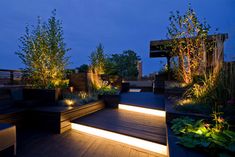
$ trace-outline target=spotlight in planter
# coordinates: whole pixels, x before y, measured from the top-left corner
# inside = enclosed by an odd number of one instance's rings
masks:
[[[70,88],[69,86],[69,90],[72,94],[74,91],[74,87],[72,85]]]
[[[75,104],[75,101],[70,99],[65,99],[64,102],[69,106],[71,106]]]
[[[120,109],[122,109],[136,112],[148,114],[162,117],[165,117],[166,113],[165,111],[153,109],[146,108],[134,106],[122,104],[119,104],[118,107]]]
[[[116,133],[109,131],[104,130],[96,128],[83,125],[74,123],[71,123],[71,125],[72,129],[80,131],[86,133],[101,137],[111,140],[127,144],[133,146],[150,151],[160,154],[165,155],[167,155],[167,147],[164,145],[140,139],[124,135]]]

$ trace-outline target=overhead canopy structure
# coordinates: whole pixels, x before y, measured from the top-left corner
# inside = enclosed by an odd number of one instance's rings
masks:
[[[158,40],[150,41],[150,58],[169,57],[171,57],[172,47],[170,45],[173,41],[173,39],[168,39],[170,40]],[[210,35],[207,37],[207,41],[210,42],[214,40],[216,38],[214,37],[220,36],[220,37],[223,43],[227,38],[228,40],[228,34],[217,34],[215,35]]]
[[[206,38],[207,43],[211,43],[214,42],[215,48],[215,50],[211,50],[205,51],[203,60],[204,60],[207,69],[208,68],[215,66],[218,62],[222,63],[224,59],[224,43],[227,38],[228,40],[228,35],[226,32],[225,34],[221,34],[211,35],[207,36],[207,40]],[[167,59],[167,63],[168,69],[170,69],[170,61],[171,57],[176,56],[176,54],[171,53],[172,51],[171,43],[172,44],[174,40],[173,39],[169,39],[167,40],[158,40],[150,41],[150,58],[155,58],[166,57]],[[170,76],[169,70],[168,72],[168,80]],[[184,40],[183,38],[179,38],[178,40]]]

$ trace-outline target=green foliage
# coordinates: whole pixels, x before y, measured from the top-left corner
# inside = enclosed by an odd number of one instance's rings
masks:
[[[170,45],[172,48],[172,55],[176,55],[178,58],[172,58],[172,62],[175,63],[174,68],[176,75],[176,79],[177,79],[186,83],[191,83],[193,76],[198,75],[202,71],[206,64],[203,61],[203,56],[206,50],[205,48],[207,44],[206,42],[206,38],[208,34],[210,27],[206,22],[200,22],[196,14],[190,6],[184,15],[180,15],[179,10],[175,13],[172,12],[169,18],[170,24],[168,28],[168,37],[174,41]]]
[[[66,105],[66,100],[70,100],[71,101],[76,105],[81,105],[96,101],[97,99],[97,97],[93,95],[89,95],[88,93],[82,91],[80,92],[68,93],[64,93],[63,95],[63,99],[62,103],[63,101]]]
[[[188,97],[199,103],[209,104],[212,106],[216,104],[214,103],[220,103],[216,105],[222,105],[222,106],[226,105],[226,101],[230,98],[231,98],[230,89],[231,87],[227,84],[228,76],[227,78],[224,70],[221,70],[218,74],[212,73],[207,74],[209,75],[204,75],[204,77],[197,80],[193,84],[186,92],[183,96]]]
[[[172,127],[171,127],[174,133],[179,136],[179,144],[189,148],[193,148],[197,147],[204,148],[205,150],[209,149],[214,153],[221,153],[220,149],[221,150],[225,150],[231,152],[229,153],[234,153],[235,151],[234,147],[235,143],[235,132],[228,130],[228,124],[220,115],[220,113],[214,113],[213,118],[213,123],[211,124],[205,122],[207,121],[203,120],[197,120],[191,119],[187,117],[174,119],[172,122]]]
[[[118,94],[118,90],[114,88],[106,87],[102,87],[98,89],[97,89],[96,93],[99,95],[114,95]]]
[[[93,71],[94,72],[99,74],[103,74],[104,72],[105,60],[106,62],[104,51],[103,49],[105,48],[101,45],[103,44],[99,44],[96,49],[96,51],[92,52],[89,58],[90,58],[91,66],[91,67]]]
[[[128,51],[125,51],[121,54],[114,54],[107,58],[107,60],[105,66],[105,73],[109,75],[116,75],[120,76],[124,79],[136,79],[138,75],[138,73],[137,64],[140,59],[135,52],[131,50],[126,50]]]
[[[173,124],[171,128],[176,135],[177,133],[177,135],[185,132],[185,126],[190,125],[192,125],[194,121],[194,120],[187,117],[183,118],[179,119],[179,118],[172,120],[171,124],[172,123]]]
[[[62,83],[62,86],[67,83],[63,83],[64,76],[64,72],[65,68],[68,64],[68,57],[66,57],[66,52],[70,50],[66,48],[66,44],[64,42],[63,34],[62,25],[60,21],[55,18],[56,14],[54,9],[51,16],[48,21],[42,24],[40,18],[38,18],[38,22],[36,27],[33,27],[33,31],[30,31],[29,27],[26,27],[26,31],[25,35],[20,38],[21,45],[19,46],[20,50],[16,53],[25,65],[26,67],[25,71],[27,72],[33,86],[37,88],[55,88],[61,85],[57,83]]]
[[[87,73],[89,69],[89,66],[86,64],[82,64],[81,66],[77,68],[79,72],[83,73]]]

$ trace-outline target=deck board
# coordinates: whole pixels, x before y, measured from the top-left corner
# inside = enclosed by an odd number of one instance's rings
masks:
[[[130,136],[158,143],[166,145],[166,131],[165,118],[161,117],[134,112],[118,109],[104,109],[90,115],[82,117],[73,121],[73,123],[75,123],[93,127],[110,131]]]
[[[46,132],[42,132],[38,130],[18,130],[17,135],[18,144],[17,149],[17,157],[59,157],[95,157],[93,156],[102,157],[129,157],[131,156],[130,152],[134,152],[140,157],[150,156],[155,157],[160,157],[161,155],[151,152],[132,147],[128,145],[121,143],[109,140],[103,138],[72,130],[61,134],[53,134]]]

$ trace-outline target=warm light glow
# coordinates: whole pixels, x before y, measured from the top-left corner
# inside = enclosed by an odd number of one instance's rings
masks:
[[[72,86],[70,87],[69,88],[70,92],[73,93],[74,91],[74,87]]]
[[[129,92],[141,92],[141,89],[129,89]]]
[[[136,112],[148,114],[162,117],[165,117],[166,113],[167,112],[159,110],[146,108],[141,107],[133,106],[123,104],[119,104],[119,109],[122,109]]]
[[[183,106],[186,105],[191,105],[196,103],[191,99],[182,99],[178,101],[177,105]]]
[[[75,104],[75,101],[70,99],[65,99],[64,102],[69,106],[71,106]]]
[[[167,148],[166,146],[161,144],[155,143],[140,139],[124,135],[108,131],[91,127],[74,123],[71,123],[71,125],[72,129],[73,129],[86,133],[94,135],[108,139],[123,143],[133,146],[150,151],[164,155],[167,155]]]

